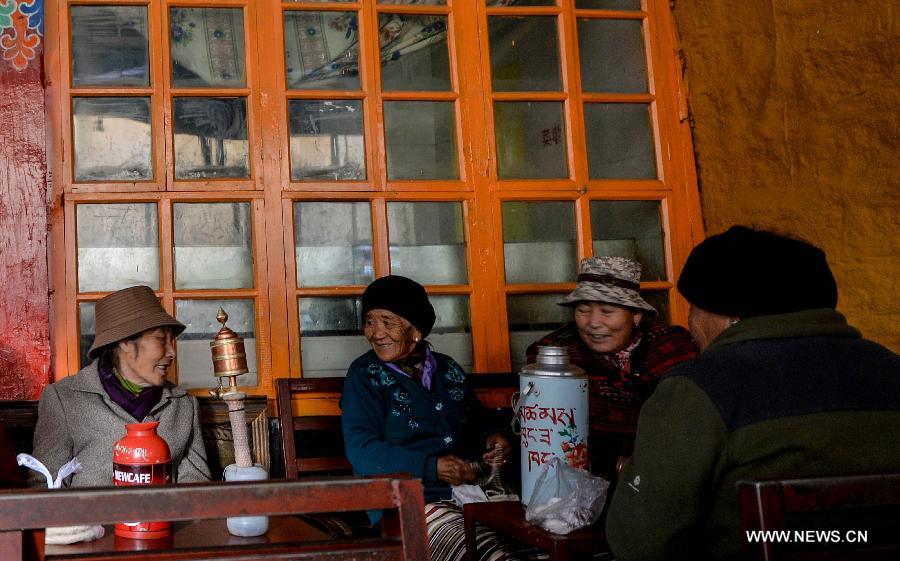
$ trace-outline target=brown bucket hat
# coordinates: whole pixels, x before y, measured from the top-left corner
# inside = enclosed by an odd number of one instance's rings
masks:
[[[116,291],[99,300],[95,307],[96,338],[88,353],[89,358],[94,359],[103,347],[147,330],[159,327],[172,327],[174,337],[180,335],[186,327],[165,311],[151,288],[143,285],[138,285]]]
[[[611,303],[656,314],[657,310],[640,296],[639,290],[640,286],[641,265],[636,261],[622,257],[601,256],[583,259],[581,263],[581,273],[577,276],[577,287],[557,304],[564,306],[573,306],[582,301]]]

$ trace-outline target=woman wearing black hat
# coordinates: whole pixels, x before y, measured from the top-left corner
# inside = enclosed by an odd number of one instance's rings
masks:
[[[356,473],[363,475],[398,472],[406,472],[423,479],[426,503],[450,498],[452,486],[476,481],[476,473],[471,460],[505,461],[510,453],[509,442],[486,421],[485,410],[467,384],[464,371],[451,357],[433,351],[426,338],[435,323],[435,313],[422,286],[406,277],[388,276],[376,280],[368,286],[362,297],[363,332],[373,349],[353,361],[348,371],[341,400],[344,438],[347,455]],[[374,523],[380,518],[381,512],[373,512],[369,515]]]

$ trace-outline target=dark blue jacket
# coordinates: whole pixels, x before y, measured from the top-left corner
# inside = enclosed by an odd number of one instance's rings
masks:
[[[450,497],[450,487],[436,478],[437,457],[449,454],[472,460],[479,459],[484,452],[486,437],[497,430],[487,420],[486,411],[471,390],[461,367],[448,356],[434,352],[437,363],[430,391],[414,380],[391,369],[379,360],[372,350],[355,360],[349,367],[341,400],[343,430],[346,454],[356,474],[365,475],[405,472],[423,479],[426,502]]]

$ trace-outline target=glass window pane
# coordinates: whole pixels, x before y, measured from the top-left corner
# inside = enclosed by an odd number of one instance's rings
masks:
[[[576,241],[573,202],[534,202],[508,201],[502,203],[504,254],[506,282],[510,284],[534,283],[573,282],[577,272]]]
[[[363,334],[362,324],[360,318],[361,298],[304,297],[299,299],[299,307],[301,338],[302,377],[345,376],[349,366],[354,359],[371,349]]]
[[[95,338],[96,331],[95,326],[95,302],[83,302],[78,304],[79,324],[79,368],[83,368],[93,361],[88,357],[88,352],[92,345]]]
[[[366,202],[294,202],[294,237],[298,287],[366,285],[374,279],[372,256],[372,233],[370,204]]]
[[[448,355],[452,358],[462,367],[465,372],[472,372],[474,368],[474,361],[472,348],[469,297],[464,295],[430,295],[429,298],[435,310],[436,316],[435,326],[427,338],[432,345],[435,351]]]
[[[285,58],[288,89],[341,89],[358,90],[360,86],[358,60],[359,49],[358,20],[356,12],[332,12],[286,11],[284,15]]]
[[[576,9],[599,9],[622,10],[641,10],[641,0],[575,0],[575,5]]]
[[[587,92],[641,93],[647,92],[647,87],[642,22],[638,20],[614,20],[578,19],[579,48],[581,53],[581,72],[583,89]]]
[[[249,176],[249,147],[247,129],[246,98],[217,98],[183,97],[174,99],[175,139],[175,179],[231,178],[245,178]]]
[[[563,118],[563,108],[561,102],[494,102],[499,174],[500,179],[529,179],[564,178],[568,176],[565,128]]]
[[[585,119],[590,178],[595,179],[649,179],[657,177],[653,140],[650,122],[649,106],[645,104],[625,104],[587,103],[585,107]]]
[[[132,181],[149,180],[153,178],[151,159],[152,150],[151,145],[150,98],[142,97],[75,97],[73,101],[74,176],[76,181]]]
[[[149,86],[149,68],[147,12],[146,6],[71,6],[72,59],[72,84],[77,87],[84,86]]]
[[[213,367],[209,343],[214,339],[221,327],[216,318],[220,306],[228,315],[227,326],[244,339],[244,343],[249,373],[238,376],[237,380],[238,386],[247,387],[256,386],[258,382],[257,351],[257,342],[255,330],[255,308],[253,299],[230,299],[226,300],[176,300],[176,318],[187,327],[177,340],[178,384],[185,388],[214,388],[217,384],[217,380],[213,373]]]
[[[157,207],[155,203],[126,203],[122,204],[79,204],[76,208],[76,222],[78,253],[78,292],[113,291],[135,285],[147,285],[158,291],[160,277]]]
[[[669,308],[669,296],[668,291],[662,291],[641,291],[641,297],[646,301],[657,309],[658,313],[652,320],[655,323],[659,323],[668,325],[672,323]]]
[[[657,281],[666,279],[663,243],[663,232],[660,216],[660,201],[592,201],[590,207],[593,248],[593,256],[618,256],[636,260],[642,265],[641,281]]]
[[[489,18],[489,34],[492,86],[494,91],[561,91],[561,85],[558,44],[557,21],[555,17],[500,17],[494,16]]]
[[[450,77],[449,54],[447,42],[447,18],[442,16],[403,14],[380,14],[379,19],[380,41],[382,70],[381,75],[383,89],[387,91],[405,90],[414,91],[450,91],[452,87]]]
[[[467,280],[466,253],[462,206],[461,202],[389,202],[387,206],[390,248],[391,273],[409,277],[422,284],[465,284]]]
[[[552,293],[550,294],[519,294],[507,296],[507,310],[509,326],[510,356],[513,371],[517,371],[526,364],[526,350],[528,346],[550,332],[573,320],[571,308],[557,305],[565,294]]]
[[[384,103],[384,110],[387,148],[388,174],[390,179],[458,179],[456,136],[454,112],[454,104],[450,102],[395,101]]]
[[[170,39],[173,87],[245,87],[245,61],[243,10],[239,8],[170,8]]]
[[[357,100],[290,100],[289,105],[291,180],[325,179],[330,180],[366,180],[362,102]]]
[[[175,203],[173,211],[175,258],[175,289],[224,289],[253,287],[253,254],[252,250],[250,204],[242,201],[241,203]]]

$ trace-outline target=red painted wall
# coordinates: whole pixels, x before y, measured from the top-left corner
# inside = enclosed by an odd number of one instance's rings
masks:
[[[17,70],[10,61],[0,59],[0,399],[36,399],[49,380],[50,364],[50,320],[48,264],[48,193],[45,132],[45,102],[42,82],[41,57],[32,59],[24,70]]]

